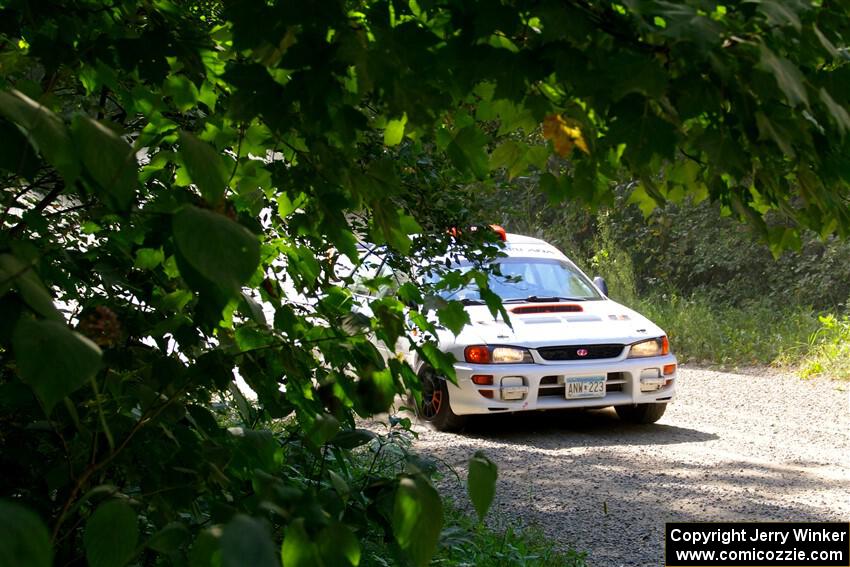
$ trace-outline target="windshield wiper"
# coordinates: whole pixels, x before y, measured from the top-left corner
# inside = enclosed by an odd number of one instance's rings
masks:
[[[531,295],[524,298],[516,298],[506,299],[501,302],[506,303],[520,303],[527,302],[531,303],[538,302],[549,302],[572,301],[584,301],[587,299],[583,298],[556,296],[543,296]]]
[[[485,301],[479,299],[465,298],[460,300],[460,302],[464,305],[485,305]]]

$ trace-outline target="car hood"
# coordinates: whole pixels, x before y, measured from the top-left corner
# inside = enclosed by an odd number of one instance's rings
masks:
[[[500,317],[495,319],[485,306],[470,306],[466,308],[470,316],[470,322],[456,339],[450,339],[454,344],[505,344],[535,348],[539,347],[578,344],[605,344],[609,343],[626,344],[663,335],[663,330],[638,313],[612,300],[602,300],[557,304],[529,303],[504,305],[509,315],[511,327]]]

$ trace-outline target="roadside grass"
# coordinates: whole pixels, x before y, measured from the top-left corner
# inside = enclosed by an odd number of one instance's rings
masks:
[[[439,548],[431,563],[435,565],[458,567],[499,567],[507,565],[521,567],[586,567],[585,554],[571,549],[564,551],[556,549],[552,540],[544,535],[541,529],[534,527],[518,529],[508,525],[498,529],[479,523],[469,514],[450,501],[446,501],[445,520],[446,527],[443,531]]]
[[[810,338],[808,352],[800,367],[801,376],[805,378],[818,375],[825,375],[842,380],[850,380],[850,316],[846,315],[840,318],[831,314],[819,317],[820,327]]]
[[[850,380],[850,315],[819,314],[804,306],[778,305],[767,299],[738,307],[716,304],[707,299],[695,296],[688,298],[670,294],[634,300],[629,304],[667,331],[673,350],[681,361],[723,366],[774,365],[795,369],[805,378],[821,375],[835,379]]]

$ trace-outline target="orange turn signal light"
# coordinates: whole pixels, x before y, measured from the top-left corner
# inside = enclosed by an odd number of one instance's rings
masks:
[[[473,375],[471,378],[473,383],[477,385],[493,385],[493,375]]]
[[[665,376],[673,374],[676,372],[676,364],[667,364],[669,365],[664,365],[663,369],[663,373]]]
[[[662,350],[661,354],[664,355],[668,355],[670,350],[668,337],[666,335],[662,337]],[[673,365],[674,367],[675,369],[675,365]]]
[[[467,362],[478,364],[487,364],[491,362],[491,357],[490,350],[487,346],[481,345],[474,345],[470,346],[467,346],[464,351],[464,357]]]

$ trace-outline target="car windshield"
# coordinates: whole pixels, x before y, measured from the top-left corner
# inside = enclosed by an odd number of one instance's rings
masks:
[[[598,300],[603,298],[591,282],[572,264],[561,260],[540,258],[507,258],[491,265],[493,270],[489,278],[489,288],[505,302],[566,301],[575,301]],[[472,304],[482,302],[478,286],[473,283],[463,288],[443,291],[441,295],[446,299],[457,300]],[[472,265],[461,265],[457,269],[464,272],[472,269]]]

